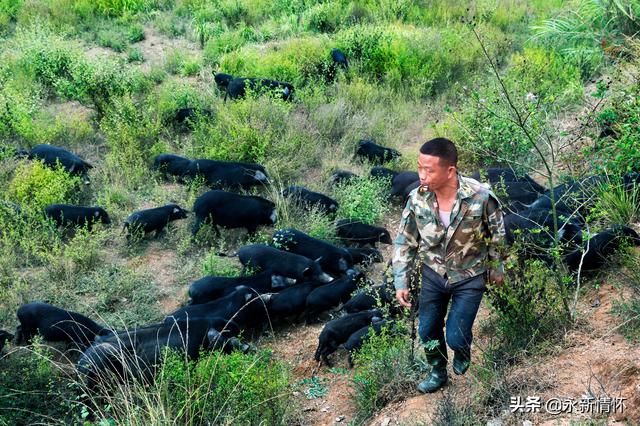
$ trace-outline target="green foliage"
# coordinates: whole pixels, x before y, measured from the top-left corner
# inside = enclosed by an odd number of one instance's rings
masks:
[[[127,53],[127,61],[131,63],[131,62],[135,62],[140,63],[144,62],[144,56],[141,50],[134,48],[130,48]],[[156,80],[153,77],[152,80]]]
[[[454,24],[441,28],[398,26],[388,27],[365,25],[353,26],[336,34],[336,43],[352,60],[353,66],[359,73],[374,79],[385,80],[398,90],[407,90],[411,93],[422,97],[432,95],[445,89],[452,81],[459,80],[467,72],[480,68],[483,64],[482,52],[477,43],[469,43],[469,39],[473,37],[468,28],[460,24]],[[480,30],[489,41],[490,53],[495,56],[505,49],[507,41],[499,30],[484,25]]]
[[[608,225],[636,223],[640,218],[640,186],[636,184],[630,188],[626,188],[621,179],[612,179],[607,183],[602,185],[598,188],[594,197],[594,205],[589,216],[590,219]]]
[[[389,403],[400,398],[415,387],[415,379],[412,369],[412,363],[410,357],[410,340],[405,336],[392,334],[384,327],[380,335],[371,335],[358,352],[353,357],[355,367],[352,385],[354,391],[353,396],[357,411],[356,422],[363,422]]]
[[[609,138],[600,139],[594,148],[587,150],[587,154],[591,156],[593,162],[599,170],[603,170],[615,175],[620,175],[630,172],[640,170],[640,146],[637,142],[640,138],[640,84],[635,84],[622,89],[612,98],[610,106],[600,114],[598,119],[603,127],[608,126],[615,134]]]
[[[358,220],[368,224],[374,224],[380,221],[384,215],[389,211],[389,202],[387,198],[389,183],[387,180],[372,178],[360,178],[342,183],[335,188],[334,193],[335,197],[339,204],[339,207],[337,215],[342,218]]]
[[[124,266],[108,264],[89,273],[79,274],[72,286],[74,293],[73,295],[66,294],[67,304],[69,298],[95,298],[92,302],[92,308],[96,313],[92,315],[98,321],[110,325],[116,329],[120,329],[138,324],[148,324],[161,318],[160,308],[157,302],[159,290],[151,277],[137,273]]]
[[[23,52],[17,64],[53,94],[64,98],[76,100],[93,107],[101,118],[112,99],[130,93],[138,93],[146,90],[147,83],[142,75],[131,68],[126,66],[123,59],[101,58],[90,60],[84,57],[78,45],[54,34],[46,28],[30,28],[22,33],[19,38],[25,44],[20,47]]]
[[[307,30],[328,33],[337,31],[343,24],[345,13],[342,2],[336,1],[329,1],[324,3],[320,3],[306,10],[302,15],[302,19]]]
[[[136,43],[141,41],[145,39],[144,27],[138,23],[132,25],[127,28],[127,40],[131,43]]]
[[[119,53],[124,51],[127,47],[128,43],[126,37],[127,36],[116,28],[108,27],[99,31],[97,35],[97,42],[100,46],[113,49],[114,51]]]
[[[68,203],[73,204],[78,201],[78,187],[82,181],[79,177],[70,175],[60,166],[54,169],[47,167],[40,160],[27,163],[20,163],[16,169],[13,178],[9,184],[8,191],[8,197],[26,208],[37,210],[42,210],[46,205],[56,203]]]
[[[539,98],[543,105],[559,109],[577,103],[581,100],[583,92],[579,67],[563,59],[561,55],[553,51],[542,48],[529,48],[524,49],[523,53],[515,53],[511,58],[511,64],[506,77],[512,87],[520,93],[533,93]]]
[[[568,298],[569,290],[567,283],[557,272],[550,269],[540,260],[528,260],[509,270],[506,275],[504,285],[493,290],[489,295],[491,306],[495,315],[494,324],[502,352],[508,357],[512,358],[534,352],[547,342],[559,338],[564,327],[568,325],[569,317],[565,303]]]
[[[24,0],[0,0],[0,36],[8,32],[9,32],[11,23],[15,20],[22,6]]]
[[[211,354],[203,354],[198,361],[185,363],[183,357],[172,354],[168,356],[160,373],[155,390],[163,396],[162,403],[181,420],[181,424],[199,424],[206,419],[217,424],[286,424],[290,405],[287,370],[282,363],[272,360],[269,352],[263,351],[258,353],[245,355],[237,351],[227,356],[217,352]]]
[[[628,339],[632,341],[640,341],[640,298],[636,296],[626,300],[620,300],[614,301],[611,311],[614,314],[619,317],[622,322],[620,330],[625,336]]]
[[[253,42],[258,41],[258,34],[251,27],[247,27],[242,24],[236,29],[232,31],[225,31],[218,23],[207,23],[197,26],[199,40],[203,41],[204,50],[203,54],[204,62],[209,65],[214,66],[220,65],[221,58],[226,54],[240,48],[246,44]]]
[[[535,31],[534,40],[553,46],[564,56],[578,65],[585,79],[596,73],[605,62],[607,56],[614,59],[619,56],[625,43],[624,35],[630,36],[636,34],[640,29],[640,2],[636,0],[626,1],[615,0],[611,1],[576,0],[559,16],[546,20],[542,24],[531,27]]]
[[[240,269],[237,263],[229,258],[219,256],[215,253],[218,251],[211,250],[204,258],[202,266],[202,274],[207,275],[218,276],[235,277],[240,275]]]
[[[616,281],[620,282],[620,276],[624,277],[624,283],[619,283],[627,286],[628,291],[620,292],[620,297],[613,300],[613,305],[611,311],[620,321],[619,330],[626,338],[634,342],[640,341],[640,257],[634,247],[619,251],[621,263],[623,269],[626,273],[622,274],[616,269],[614,276],[610,277],[610,281]]]
[[[305,378],[296,384],[299,387],[303,387],[303,392],[307,399],[312,399],[321,398],[327,395],[328,389],[326,385],[327,379],[319,377],[315,375],[309,378]]]
[[[297,87],[316,80],[324,75],[330,62],[329,50],[327,46],[328,40],[323,37],[305,37],[303,38],[293,38],[273,44],[266,52],[257,46],[249,45],[225,55],[220,62],[222,70],[233,75],[246,75],[269,78],[290,83]]]
[[[473,412],[471,406],[466,402],[454,397],[451,393],[451,391],[445,391],[442,399],[438,402],[435,414],[432,421],[432,426],[469,426],[476,425],[478,426],[486,423],[477,418],[477,414]]]
[[[155,9],[167,7],[166,6],[171,3],[165,0],[96,0],[95,4],[98,11],[107,16],[121,16],[137,12],[148,11]]]
[[[10,81],[5,84],[0,84],[0,137],[6,141],[10,141],[23,142],[29,145],[34,145],[42,141],[44,131],[38,126],[34,125],[34,118],[40,109],[40,93],[31,86],[31,90],[18,86],[18,87]]]
[[[196,123],[193,134],[194,155],[203,158],[215,158],[221,160],[242,161],[263,163],[265,159],[277,154],[277,150],[287,147],[285,135],[291,108],[290,104],[264,96],[257,99],[247,99],[225,104],[225,108],[218,110],[215,121],[209,121],[201,120]],[[303,141],[294,141],[301,144]]]
[[[53,424],[68,424],[73,422],[73,408],[74,390],[70,385],[71,381],[64,374],[55,363],[53,359],[53,352],[38,339],[34,337],[34,342],[32,348],[21,348],[11,356],[0,357],[0,407],[0,425]]]
[[[126,97],[114,101],[107,114],[99,124],[106,137],[106,142],[110,149],[106,159],[108,164],[119,171],[127,182],[132,185],[140,185],[149,175],[149,163],[151,159],[153,147],[158,138],[159,130],[158,124],[153,122],[149,116],[143,112],[139,106],[135,104],[131,98]]]

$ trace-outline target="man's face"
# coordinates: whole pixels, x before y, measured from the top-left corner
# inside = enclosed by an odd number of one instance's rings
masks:
[[[418,172],[420,180],[420,184],[428,186],[429,191],[434,191],[439,189],[446,185],[456,172],[456,167],[454,166],[448,165],[438,157],[420,153],[418,159]]]

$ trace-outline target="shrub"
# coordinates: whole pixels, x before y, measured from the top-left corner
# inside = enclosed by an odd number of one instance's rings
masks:
[[[11,23],[15,20],[23,4],[23,0],[2,0],[0,3],[0,35],[2,35],[9,32],[10,27]]]
[[[112,49],[119,53],[125,51],[128,45],[127,37],[120,30],[116,28],[109,27],[99,31],[97,35],[97,42],[100,46]]]
[[[406,336],[393,335],[384,327],[379,336],[371,335],[360,350],[356,352],[353,358],[355,368],[352,381],[353,397],[357,409],[356,423],[361,423],[365,421],[386,405],[401,398],[414,388],[416,378],[412,370],[412,365],[410,343]]]
[[[257,41],[257,35],[250,27],[242,26],[232,31],[226,31],[217,25],[209,23],[200,30],[202,39],[206,38],[203,55],[204,61],[207,65],[216,66],[220,65],[221,60],[224,55],[240,48],[246,44],[252,42]]]
[[[304,12],[302,16],[302,20],[307,30],[312,30],[325,33],[337,31],[343,23],[345,12],[340,2],[336,1],[324,2],[311,7]]]
[[[559,109],[577,103],[582,98],[583,92],[579,67],[564,60],[562,56],[553,51],[542,48],[525,48],[522,53],[515,53],[511,58],[511,65],[507,73],[507,78],[518,93],[533,93],[540,97],[543,105]]]
[[[640,21],[636,18],[640,12],[640,5],[637,1],[623,2],[618,1],[606,2],[596,2],[588,0],[577,0],[560,15],[545,21],[541,24],[532,27],[535,32],[534,40],[554,46],[565,57],[579,66],[584,79],[590,78],[606,62],[607,56],[615,59],[622,53],[625,42],[624,35],[633,36],[640,28]]]
[[[152,149],[158,138],[159,130],[158,124],[151,121],[150,117],[146,114],[131,99],[127,97],[114,101],[107,114],[99,124],[106,137],[106,142],[110,149],[106,159],[108,164],[119,172],[130,185],[140,185],[148,175]]]
[[[618,252],[621,265],[623,269],[618,269],[614,272],[615,276],[609,278],[620,283],[620,289],[627,290],[619,293],[619,297],[613,300],[611,313],[618,317],[621,322],[619,326],[620,332],[628,339],[636,342],[640,341],[640,257],[635,249],[630,246]],[[620,280],[621,275],[625,280]],[[621,270],[626,272],[620,273]],[[622,287],[623,284],[626,288]]]
[[[353,26],[336,34],[336,43],[352,60],[355,69],[372,79],[388,81],[396,90],[402,90],[421,97],[429,96],[442,91],[453,81],[463,78],[464,74],[483,65],[482,51],[479,46],[468,42],[472,36],[468,28],[459,23],[442,28],[414,27],[397,25],[390,27],[366,25]],[[508,42],[500,31],[492,27],[484,25],[479,29],[490,42],[488,44],[491,55],[496,56],[505,50]]]
[[[136,12],[151,11],[149,10],[166,8],[171,3],[166,0],[96,0],[95,5],[99,12],[107,16],[122,16],[128,14],[132,14]]]
[[[256,162],[261,163],[274,154],[285,138],[291,105],[278,100],[272,99],[268,96],[263,96],[257,99],[247,99],[225,104],[225,108],[218,110],[215,121],[200,120],[195,125],[193,135],[194,152],[189,155],[222,160]]]
[[[127,57],[127,61],[131,63],[132,62],[136,62],[141,63],[145,61],[144,56],[141,50],[135,48],[131,48],[128,50]],[[155,80],[155,77],[150,79]]]
[[[53,94],[64,98],[76,100],[95,109],[99,120],[112,99],[130,93],[138,93],[147,89],[147,83],[142,74],[123,64],[125,59],[101,58],[87,60],[83,55],[78,45],[53,34],[47,28],[29,29],[22,33],[18,39],[24,44],[18,64]]]
[[[303,38],[294,38],[284,41],[280,41],[270,46],[266,52],[256,46],[247,46],[223,56],[220,62],[221,69],[233,75],[245,75],[269,78],[292,83],[296,88],[317,79],[325,75],[330,62],[330,56],[326,45],[328,41],[325,37],[305,37]]]
[[[158,303],[159,289],[153,281],[152,277],[132,271],[125,266],[108,264],[89,273],[79,274],[73,286],[74,296],[80,297],[87,301],[87,296],[96,297],[92,301],[92,308],[96,321],[110,325],[116,329],[120,329],[138,324],[148,324],[161,318],[160,307]]]
[[[475,90],[467,90],[460,96],[461,106],[459,111],[450,113],[446,122],[438,127],[438,132],[458,143],[462,161],[461,167],[471,169],[499,165],[507,165],[512,166],[522,172],[526,171],[528,166],[532,165],[538,156],[534,155],[534,148],[522,127],[518,125],[513,111],[504,99],[498,83],[488,83]],[[527,93],[517,88],[509,88],[509,94],[522,115],[527,117],[525,127],[534,140],[545,131],[547,112],[544,105],[526,101]]]
[[[13,178],[9,184],[8,191],[9,197],[13,200],[26,208],[36,211],[41,211],[46,205],[56,203],[66,203],[75,204],[78,200],[78,187],[81,181],[79,177],[70,175],[60,166],[54,169],[48,167],[39,161],[35,161],[28,163],[20,163],[16,169]]]
[[[387,198],[389,182],[382,179],[368,178],[369,179],[362,178],[349,181],[336,186],[334,194],[340,205],[337,213],[338,217],[362,221],[368,224],[374,224],[382,219],[385,213],[389,212],[389,202]]]
[[[212,250],[204,258],[202,266],[202,273],[205,275],[219,276],[234,277],[240,275],[240,269],[236,262],[235,262],[229,258],[217,255],[217,251]]]
[[[542,345],[561,337],[561,333],[569,324],[568,308],[565,304],[569,295],[568,281],[552,270],[539,260],[528,260],[522,262],[506,274],[504,285],[489,293],[489,300],[495,316],[494,323],[502,353],[513,359],[520,356],[532,353],[540,349]]]
[[[10,141],[22,142],[30,146],[37,144],[42,138],[42,130],[38,126],[34,125],[34,117],[40,108],[40,102],[38,90],[26,90],[19,87],[15,87],[9,81],[0,90],[0,138]]]
[[[114,394],[107,397],[109,408],[101,408],[96,417],[105,423],[112,419],[116,422],[142,426],[156,421],[167,422],[178,422],[185,425],[198,425],[210,422],[223,425],[240,424],[288,424],[291,408],[288,386],[288,374],[284,365],[271,359],[270,353],[266,352],[245,355],[236,351],[228,356],[219,352],[207,353],[202,352],[199,361],[186,361],[184,354],[167,351],[154,383],[150,385],[138,382],[113,389]]]
[[[74,422],[73,402],[74,396],[74,388],[70,386],[71,380],[64,375],[63,371],[53,360],[54,355],[51,349],[45,345],[36,337],[31,348],[21,348],[11,356],[0,357],[0,403],[3,407],[0,413],[0,425],[36,424],[40,423],[53,424],[69,424]]]
[[[127,38],[128,42],[132,43],[136,43],[141,41],[145,39],[144,27],[141,24],[137,23],[133,24],[127,28]]]
[[[618,316],[621,321],[620,330],[626,338],[632,341],[640,341],[640,297],[634,296],[627,300],[622,299],[614,301],[611,311],[614,315]]]
[[[627,190],[620,179],[612,179],[611,181],[601,186],[596,192],[594,196],[594,205],[590,212],[589,218],[608,225],[637,223],[640,218],[640,185],[635,185]]]
[[[612,98],[610,106],[599,115],[600,125],[609,127],[614,133],[612,137],[599,139],[595,147],[587,151],[597,168],[615,175],[619,175],[634,171],[640,170],[640,148],[637,143],[640,137],[640,83],[621,89],[619,94]]]

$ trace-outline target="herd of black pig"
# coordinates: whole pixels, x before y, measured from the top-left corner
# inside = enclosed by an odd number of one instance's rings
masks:
[[[247,351],[250,347],[237,336],[259,333],[266,324],[304,320],[308,323],[317,321],[323,313],[340,307],[338,317],[327,323],[320,334],[315,360],[329,364],[328,356],[341,347],[351,352],[359,348],[370,332],[379,333],[383,327],[394,328],[393,317],[398,313],[392,292],[383,284],[364,291],[358,288],[369,282],[362,264],[384,261],[382,255],[375,247],[377,243],[392,244],[388,230],[344,218],[336,222],[336,234],[344,246],[339,247],[292,228],[276,230],[270,244],[254,244],[242,247],[234,255],[254,274],[237,277],[205,276],[189,286],[189,303],[166,316],[162,322],[120,331],[109,329],[80,314],[40,302],[25,303],[17,311],[19,324],[14,335],[0,329],[0,351],[6,341],[13,338],[15,344],[27,343],[37,333],[46,340],[71,342],[83,352],[76,368],[89,388],[94,387],[106,376],[152,378],[165,347],[183,350],[191,358],[197,357],[202,348],[229,352],[233,350]],[[640,236],[628,226],[616,225],[582,241],[584,220],[594,188],[607,178],[598,175],[563,183],[549,191],[528,176],[521,176],[506,168],[491,168],[470,177],[488,182],[503,204],[508,244],[512,244],[519,233],[535,243],[523,255],[544,258],[552,238],[552,197],[556,205],[559,238],[569,245],[563,258],[570,272],[599,270],[624,238],[640,245]],[[219,228],[245,228],[250,235],[260,226],[276,224],[277,219],[275,203],[264,198],[236,193],[257,186],[270,185],[269,177],[264,167],[258,164],[185,158],[172,154],[160,154],[154,160],[153,167],[157,172],[178,182],[186,182],[199,176],[212,189],[199,196],[193,206],[194,221],[192,231],[195,236],[203,223],[210,223],[219,236]],[[123,223],[128,236],[135,232],[160,234],[171,221],[187,218],[190,212],[175,203],[134,212]],[[49,145],[38,145],[29,151],[19,151],[17,155],[54,167],[60,164],[68,173],[81,176],[85,185],[90,183],[88,176],[92,166],[77,155],[65,149]],[[44,214],[59,226],[86,227],[90,230],[96,223],[111,224],[108,213],[101,207],[54,204],[45,207]],[[281,91],[283,100],[291,100],[293,85],[265,79],[236,78],[226,74],[217,74],[214,81],[233,99],[243,96],[247,87]],[[410,171],[399,172],[380,166],[371,168],[371,176],[391,180],[390,196],[406,200],[410,192],[419,186],[418,173]],[[333,216],[338,210],[338,201],[300,186],[289,186],[282,195],[305,208],[315,208]],[[355,154],[364,160],[380,164],[400,157],[400,152],[368,140],[361,140]],[[189,108],[176,111],[176,121],[183,122],[205,112]],[[350,171],[338,170],[332,176],[333,184],[360,177]],[[628,190],[640,182],[638,172],[624,175],[622,183]],[[349,66],[341,52],[334,50],[332,54],[336,64],[345,69]],[[12,205],[10,212],[18,217],[21,213],[19,206]]]

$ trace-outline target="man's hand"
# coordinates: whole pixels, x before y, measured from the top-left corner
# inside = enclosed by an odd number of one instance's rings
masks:
[[[503,286],[504,282],[504,276],[491,270],[490,269],[488,276],[489,280],[489,284],[496,288],[500,288]]]
[[[396,298],[401,306],[409,308],[413,305],[409,302],[409,290],[407,289],[402,289],[400,290],[396,290]]]

